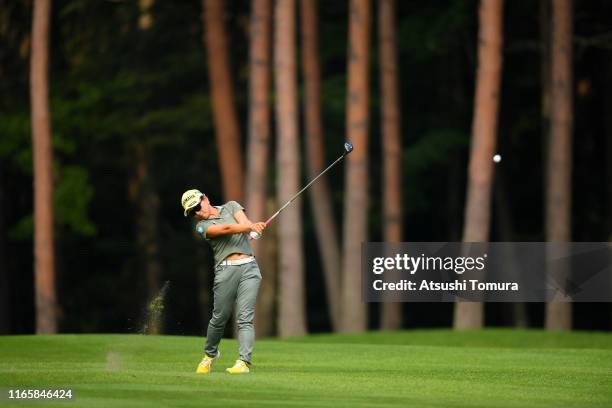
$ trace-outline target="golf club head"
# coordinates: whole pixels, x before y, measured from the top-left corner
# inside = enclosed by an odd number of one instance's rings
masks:
[[[345,153],[344,153],[345,155],[349,153],[353,150],[353,145],[349,142],[345,142],[344,147]]]

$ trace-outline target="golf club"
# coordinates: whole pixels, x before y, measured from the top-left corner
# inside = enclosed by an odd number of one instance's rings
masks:
[[[266,226],[284,210],[290,204],[302,193],[307,189],[318,179],[337,163],[353,150],[353,146],[349,141],[344,144],[344,150],[343,154],[339,157],[318,175],[313,179],[304,187],[293,196],[277,211],[267,220],[265,222]],[[261,235],[253,231],[249,233],[249,240],[258,239],[262,236]]]

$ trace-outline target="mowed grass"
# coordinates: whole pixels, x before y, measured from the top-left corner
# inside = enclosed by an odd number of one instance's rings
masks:
[[[375,332],[358,335],[319,335],[283,340],[257,340],[253,368],[249,375],[233,376],[224,372],[236,359],[237,345],[236,340],[224,339],[221,344],[223,356],[211,375],[195,375],[195,368],[201,357],[203,338],[170,336],[106,335],[0,336],[0,387],[36,388],[69,387],[75,389],[75,402],[47,403],[43,406],[129,407],[174,406],[223,407],[238,406],[261,407],[265,406],[356,407],[608,407],[612,406],[612,335],[601,333],[548,333],[540,331],[489,330],[456,333],[448,330],[419,331]],[[16,406],[42,406],[20,402]]]

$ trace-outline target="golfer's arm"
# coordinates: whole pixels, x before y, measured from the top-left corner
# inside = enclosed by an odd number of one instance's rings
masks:
[[[240,210],[233,214],[233,215],[238,224],[247,225],[251,226],[254,222],[250,221],[243,210]]]
[[[208,228],[206,232],[206,236],[211,238],[224,235],[240,233],[247,233],[251,231],[250,225],[240,224],[216,224],[218,225],[213,225]]]

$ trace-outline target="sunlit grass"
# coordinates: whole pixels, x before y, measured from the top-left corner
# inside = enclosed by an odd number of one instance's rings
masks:
[[[506,407],[536,406],[541,407],[603,407],[612,405],[612,335],[600,333],[547,333],[539,331],[490,330],[459,333],[444,330],[434,331],[374,332],[361,335],[324,335],[282,340],[261,340],[257,342],[252,373],[234,377],[224,372],[237,358],[236,340],[224,339],[222,345],[223,356],[210,375],[195,375],[195,368],[200,358],[204,340],[196,337],[112,335],[0,336],[0,387],[38,388],[70,387],[75,390],[76,406],[238,406],[325,406]]]

